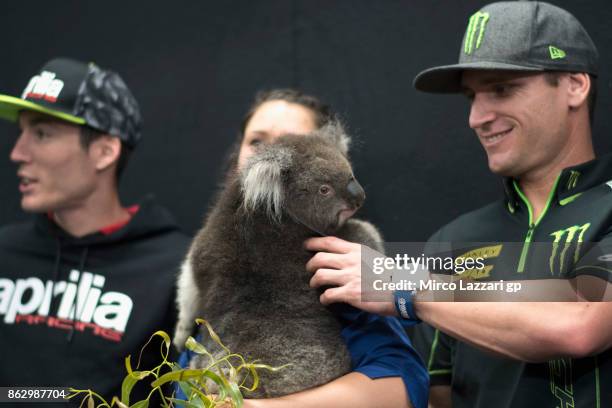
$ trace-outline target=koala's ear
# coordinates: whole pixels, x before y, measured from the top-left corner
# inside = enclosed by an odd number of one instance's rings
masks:
[[[290,149],[283,146],[272,145],[264,147],[247,161],[246,165],[241,172],[241,184],[243,195],[243,207],[249,214],[261,206],[264,208],[266,213],[272,220],[279,221],[281,217],[284,196],[283,179],[283,172],[290,167],[292,158],[292,153]]]
[[[334,118],[326,123],[325,125],[316,131],[314,133],[328,140],[332,141],[345,156],[348,156],[348,152],[351,142],[351,137],[347,134],[342,123],[339,118]]]

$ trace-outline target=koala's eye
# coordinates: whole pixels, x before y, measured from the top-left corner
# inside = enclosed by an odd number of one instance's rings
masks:
[[[331,186],[325,184],[320,186],[319,191],[320,194],[326,196],[332,193],[333,190]]]

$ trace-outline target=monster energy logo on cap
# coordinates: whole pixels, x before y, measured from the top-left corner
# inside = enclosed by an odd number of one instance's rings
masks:
[[[476,37],[476,33],[478,30],[478,36],[476,40],[475,48],[478,49],[482,41],[487,23],[489,19],[489,13],[485,12],[478,11],[470,17],[465,37],[464,50],[465,54],[471,54],[474,49],[474,41]]]
[[[598,54],[595,46],[582,25],[567,11],[548,3],[537,1],[501,1],[484,6],[470,16],[459,52],[459,59],[457,63],[429,68],[419,73],[415,79],[414,84],[417,89],[428,92],[443,93],[463,92],[462,75],[465,70],[505,70],[525,72],[559,71],[564,72],[584,72],[596,76],[598,72]]]

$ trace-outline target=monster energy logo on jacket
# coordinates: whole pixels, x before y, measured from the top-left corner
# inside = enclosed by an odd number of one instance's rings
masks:
[[[550,233],[550,235],[554,237],[552,251],[549,262],[550,270],[551,274],[554,274],[555,259],[558,257],[559,261],[559,275],[563,271],[564,261],[568,251],[573,242],[578,242],[573,253],[573,264],[577,263],[579,259],[581,243],[584,241],[584,234],[591,225],[589,222],[582,225],[576,225]],[[559,252],[559,246],[561,241],[564,241],[563,249]]]

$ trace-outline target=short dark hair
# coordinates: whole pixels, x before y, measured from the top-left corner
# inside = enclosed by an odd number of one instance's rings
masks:
[[[590,87],[589,92],[587,96],[587,104],[589,115],[589,119],[591,126],[593,123],[597,98],[597,79],[593,74],[588,74],[590,81]],[[545,80],[548,84],[555,87],[559,85],[559,79],[561,75],[568,72],[548,71],[544,73]]]
[[[80,143],[83,148],[87,150],[93,142],[106,134],[105,133],[86,125],[82,125],[80,128]],[[132,151],[132,148],[130,147],[121,140],[121,148],[119,157],[117,161],[115,176],[118,183],[121,176],[126,166]]]
[[[333,118],[333,114],[329,105],[322,103],[317,97],[306,94],[298,90],[289,88],[275,89],[261,91],[257,93],[253,102],[244,117],[241,123],[240,132],[241,137],[243,137],[247,125],[257,109],[266,102],[279,100],[303,106],[308,109],[314,114],[315,118],[316,127],[320,128]]]

